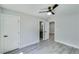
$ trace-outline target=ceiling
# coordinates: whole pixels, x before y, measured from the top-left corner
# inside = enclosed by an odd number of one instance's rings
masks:
[[[79,4],[60,4],[59,7],[58,7],[54,10],[56,11],[55,15],[62,16],[66,15],[65,16],[69,15],[67,16],[72,15],[79,14]]]
[[[48,13],[40,13],[38,12],[42,10],[40,9],[44,9],[47,10],[47,7],[51,5],[49,4],[2,4],[1,6],[8,9],[21,12],[29,14],[34,16],[38,16],[38,17],[46,19],[54,15],[49,16],[49,15],[46,14]]]
[[[40,13],[38,12],[42,10],[40,9],[48,9],[46,8],[52,4],[2,4],[1,6],[8,9],[21,12],[35,16],[46,19],[51,18],[54,16],[52,15],[48,16],[50,15],[47,15],[47,13]],[[56,15],[61,16],[66,15],[64,16],[75,14],[73,15],[78,14],[79,14],[79,5],[77,4],[60,4],[59,7],[58,6],[55,10],[55,17]],[[52,5],[53,7],[53,4]]]

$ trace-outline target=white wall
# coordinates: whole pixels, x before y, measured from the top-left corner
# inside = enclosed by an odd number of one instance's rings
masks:
[[[30,16],[28,16],[24,15],[26,16],[21,16],[21,44],[22,46],[26,46],[37,43],[38,41],[39,43],[39,18],[37,18]]]
[[[0,40],[1,38],[1,28],[0,30]],[[1,12],[1,7],[0,9],[0,14]],[[0,24],[1,26],[1,21]],[[0,17],[1,19],[1,15]]]
[[[21,48],[29,45],[34,44],[39,42],[39,22],[40,20],[45,21],[45,20],[38,17],[37,17],[30,15],[25,14],[20,12],[13,11],[3,8],[2,9],[2,13],[4,13],[14,15],[20,16],[20,21],[21,19],[20,23],[21,25],[20,29],[21,27],[20,31],[21,35],[20,39],[21,37],[20,42],[21,42],[20,45]]]
[[[56,33],[55,37],[55,41],[63,43],[74,47],[79,48],[79,5],[60,5],[56,10],[55,21],[56,19],[56,29],[55,33]]]

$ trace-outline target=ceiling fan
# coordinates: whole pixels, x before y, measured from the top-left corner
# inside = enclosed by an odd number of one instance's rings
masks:
[[[47,10],[48,9],[47,11],[41,11],[38,13],[45,13],[45,12],[49,13],[49,12],[54,15],[56,14],[53,12],[53,10],[60,5],[56,4],[53,6],[48,6]]]

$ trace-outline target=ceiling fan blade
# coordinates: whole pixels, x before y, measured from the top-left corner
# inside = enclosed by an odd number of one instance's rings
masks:
[[[54,15],[56,14],[54,12],[50,12]]]
[[[48,12],[50,11],[41,11],[38,13],[43,13]]]
[[[56,3],[53,7],[53,10],[59,5],[57,4]]]

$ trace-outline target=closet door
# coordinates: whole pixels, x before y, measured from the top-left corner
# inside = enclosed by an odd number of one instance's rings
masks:
[[[2,14],[0,15],[1,17],[0,21],[1,27],[0,26],[1,31],[0,44],[0,53],[4,53],[18,48],[19,46],[20,40],[19,36],[20,38],[20,32],[19,34],[20,30],[20,21],[19,23],[20,19],[18,16],[4,14]]]

